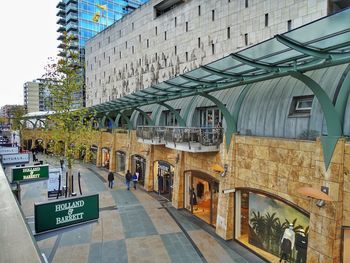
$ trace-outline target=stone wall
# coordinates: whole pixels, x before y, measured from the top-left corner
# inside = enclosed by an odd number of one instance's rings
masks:
[[[249,6],[245,8],[244,1],[240,0],[204,0],[189,0],[159,17],[155,17],[153,7],[161,0],[152,0],[106,29],[87,42],[85,51],[86,63],[86,105],[90,106],[115,99],[138,90],[143,89],[218,59],[248,46],[256,44],[288,30],[288,21],[290,21],[293,29],[327,15],[327,0],[310,0],[288,1],[277,0],[255,1],[249,1]],[[265,14],[268,14],[268,25],[265,26]]]
[[[338,140],[328,171],[324,167],[322,147],[320,140],[314,141],[308,141],[234,135],[229,148],[222,144],[219,152],[213,153],[197,153],[183,152],[167,148],[162,145],[148,145],[137,142],[136,131],[128,133],[101,133],[95,136],[95,140],[92,144],[99,145],[99,150],[107,146],[112,147],[112,155],[115,160],[114,152],[120,150],[126,152],[126,170],[131,168],[131,156],[135,154],[143,156],[147,161],[145,179],[145,188],[148,192],[153,190],[154,162],[160,160],[168,161],[175,168],[172,205],[177,208],[183,208],[184,200],[184,179],[186,171],[201,171],[213,177],[220,182],[219,191],[218,209],[216,223],[216,233],[226,240],[234,238],[234,207],[235,193],[224,194],[222,190],[245,188],[260,190],[288,201],[308,212],[310,217],[309,232],[308,262],[340,262],[341,225],[350,225],[350,210],[349,206],[350,198],[350,144],[343,139]],[[323,186],[329,187],[329,194],[334,202],[327,202],[323,208],[315,205],[316,200],[299,194],[297,190],[304,185],[319,189]],[[46,138],[41,130],[36,131],[23,131],[26,139]],[[228,165],[228,170],[226,176],[221,176],[212,169],[213,164]],[[111,165],[110,170],[115,171],[115,164]]]

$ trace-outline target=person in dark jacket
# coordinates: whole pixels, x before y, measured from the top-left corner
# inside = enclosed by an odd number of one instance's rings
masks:
[[[138,173],[136,173],[132,176],[133,186],[136,191],[136,187],[138,179]]]
[[[130,188],[130,183],[132,179],[132,175],[128,169],[127,172],[125,176],[127,189],[128,191]]]
[[[297,251],[296,263],[306,263],[307,250],[308,242],[308,238],[306,237],[303,229],[300,229],[300,234],[299,232],[296,236],[295,247]]]
[[[112,190],[114,181],[114,176],[113,172],[109,172],[108,174],[108,178],[109,186],[108,184],[109,188],[111,188]]]

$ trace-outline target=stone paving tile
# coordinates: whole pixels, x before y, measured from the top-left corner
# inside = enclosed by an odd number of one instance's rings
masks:
[[[126,240],[127,251],[129,260],[129,263],[147,262],[154,263],[163,263],[172,262],[168,255],[166,248],[165,248],[161,238],[157,235],[152,236],[140,237],[134,238],[130,238]]]
[[[111,192],[107,191],[99,193],[99,205],[100,209],[106,207],[113,206],[117,205],[116,204],[113,197],[112,198]]]
[[[59,246],[61,247],[66,246],[70,246],[79,244],[90,243],[91,237],[92,228],[92,224],[87,224],[83,225],[79,225],[73,228],[72,227],[66,230],[69,230],[67,231],[62,234],[62,238],[60,243]]]
[[[181,232],[181,230],[174,220],[173,220],[165,209],[161,209],[148,207],[149,208],[145,208],[146,211],[156,229],[159,234],[164,234]]]
[[[53,259],[53,263],[86,263],[88,260],[89,251],[90,247],[90,244],[84,244],[82,245],[72,245],[68,247],[62,247],[58,248],[55,255]]]
[[[157,235],[158,233],[153,224],[150,218],[147,213],[142,206],[138,206],[136,207],[135,207],[131,210],[120,213],[120,216],[123,224],[123,228],[124,234],[126,238],[139,237],[151,235]]]
[[[177,221],[181,222],[182,227],[187,231],[202,229],[200,227],[189,220],[188,221],[188,216],[184,214],[180,213],[179,214],[175,207],[169,207],[168,208],[176,218],[177,220]]]
[[[139,201],[145,208],[150,207],[160,207],[160,203],[150,195],[148,194],[143,190],[132,190],[132,192]]]
[[[192,230],[194,231],[189,231],[188,233],[208,262],[209,263],[214,262],[212,263],[221,262],[247,262],[246,260],[241,257],[234,260],[231,257],[221,245],[209,234],[206,231],[202,230]]]
[[[174,263],[181,262],[187,263],[188,262],[201,262],[201,259],[192,245],[183,233],[174,233],[170,234],[165,234],[161,235],[161,238],[167,251],[169,256]]]
[[[122,221],[120,215],[115,211],[104,211],[103,214],[107,214],[107,213],[111,216],[105,216],[100,219],[100,224],[102,224],[102,229],[103,239],[104,241],[113,240],[120,240],[125,238]]]
[[[95,243],[90,245],[89,257],[87,262],[90,263],[98,263],[96,262],[103,263],[117,262],[120,263],[127,263],[128,261],[128,256],[125,241],[123,240],[120,240],[116,241],[111,241],[100,243]]]
[[[117,205],[119,211],[122,207],[133,205],[140,205],[140,203],[139,201],[132,192],[127,190],[121,189],[122,190],[114,191],[110,191],[111,194],[114,200]]]

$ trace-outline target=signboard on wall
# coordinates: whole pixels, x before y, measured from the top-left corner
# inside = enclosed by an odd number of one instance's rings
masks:
[[[12,168],[12,182],[19,181],[28,181],[44,179],[48,179],[49,175],[49,166],[47,165],[41,165],[39,166],[38,166],[16,167]]]
[[[63,199],[56,201],[47,202],[41,203],[37,203],[34,205],[35,227],[35,232],[38,233],[54,230],[60,228],[78,224],[86,222],[93,220],[97,220],[99,217],[99,194]]]
[[[19,152],[18,147],[0,147],[0,155],[13,154],[17,154]]]
[[[50,168],[49,171],[48,189],[48,197],[50,197],[54,195],[56,196],[59,190],[60,183],[59,182],[59,177],[61,173],[61,169],[59,168]]]
[[[19,153],[17,154],[10,154],[2,155],[2,164],[14,164],[25,163],[29,163],[29,158],[30,160],[29,153]]]

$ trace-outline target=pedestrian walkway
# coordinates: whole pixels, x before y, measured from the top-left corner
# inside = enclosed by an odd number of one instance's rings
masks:
[[[123,178],[116,176],[115,187],[109,190],[107,178],[108,171],[98,168],[90,164],[77,163],[74,167],[74,175],[80,172],[82,180],[82,188],[83,194],[99,193],[100,205],[100,217],[98,221],[35,236],[39,247],[50,262],[72,262],[76,263],[85,262],[93,263],[98,262],[212,262],[264,262],[234,242],[226,242],[216,235],[214,229],[195,218],[184,210],[177,210],[170,206],[170,203],[158,200],[156,194],[148,193],[141,189],[127,191]],[[30,227],[34,230],[33,219],[33,206],[34,202],[47,200],[47,189],[46,182],[42,182],[27,184],[22,186],[22,206]],[[44,162],[59,167],[58,159],[39,156]],[[77,192],[77,185],[74,190]],[[74,179],[77,182],[76,175]]]

